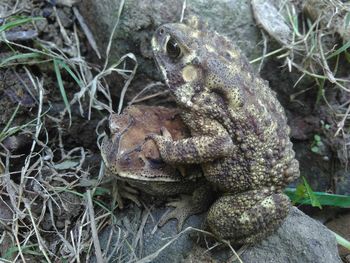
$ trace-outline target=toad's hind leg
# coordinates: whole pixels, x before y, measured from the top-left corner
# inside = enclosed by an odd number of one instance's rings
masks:
[[[223,196],[214,203],[210,209],[205,224],[213,234],[222,239],[229,240],[234,244],[238,244],[253,243],[261,240],[277,229],[289,212],[290,202],[287,196],[282,193],[274,193],[271,189],[267,188],[265,189],[248,191],[240,194]]]

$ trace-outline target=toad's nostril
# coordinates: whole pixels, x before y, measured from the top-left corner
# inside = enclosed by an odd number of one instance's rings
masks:
[[[160,36],[164,34],[164,29],[162,28],[161,27],[158,31],[158,35],[160,35]]]
[[[111,131],[109,125],[109,124],[106,120],[103,125],[103,128],[105,133],[109,138],[111,135]]]

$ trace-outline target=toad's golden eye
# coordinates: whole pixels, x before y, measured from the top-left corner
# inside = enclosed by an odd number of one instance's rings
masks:
[[[166,47],[166,51],[169,57],[173,59],[179,58],[180,57],[182,52],[180,47],[178,43],[177,43],[175,39],[171,38],[170,38],[167,43]]]

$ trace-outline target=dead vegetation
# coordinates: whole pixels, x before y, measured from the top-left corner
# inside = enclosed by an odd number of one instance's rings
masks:
[[[274,39],[279,43],[281,47],[251,62],[255,63],[272,55],[283,61],[289,72],[296,71],[300,73],[300,78],[294,83],[295,88],[304,79],[313,79],[314,85],[298,91],[290,96],[291,101],[298,101],[298,97],[312,89],[317,88],[317,96],[314,100],[315,108],[319,108],[320,114],[320,124],[323,136],[325,136],[328,144],[337,154],[338,159],[347,167],[350,150],[349,131],[350,126],[349,122],[350,102],[349,98],[350,86],[350,76],[347,69],[350,62],[350,57],[347,50],[350,46],[349,32],[350,28],[350,5],[337,0],[327,1],[319,0],[297,1],[291,2],[282,0],[278,6],[272,1],[253,0],[253,7],[254,14],[259,25]],[[322,104],[327,105],[327,109],[322,109]],[[301,107],[304,102],[300,101]]]
[[[87,262],[93,250],[98,262],[104,262],[97,234],[105,225],[115,221],[113,212],[117,205],[104,196],[110,190],[99,186],[103,176],[103,168],[101,164],[99,175],[89,173],[92,168],[89,161],[94,156],[90,149],[66,144],[68,131],[73,121],[84,122],[80,115],[90,121],[92,113],[102,110],[112,113],[112,100],[105,77],[111,74],[120,74],[125,80],[119,107],[121,109],[124,94],[136,71],[137,63],[133,54],[127,54],[114,64],[110,64],[107,58],[103,68],[99,68],[86,62],[81,52],[81,34],[75,24],[68,28],[64,27],[59,14],[64,8],[58,10],[54,5],[51,10],[50,18],[54,21],[44,28],[58,31],[61,42],[46,40],[39,37],[42,20],[32,12],[46,5],[29,1],[8,1],[0,4],[0,16],[2,20],[0,26],[0,46],[8,51],[1,60],[0,72],[4,73],[11,69],[15,72],[22,71],[30,81],[21,89],[16,102],[10,101],[4,102],[5,97],[0,98],[13,112],[11,118],[7,119],[0,134],[0,186],[1,246],[0,253],[2,262],[35,262],[43,260],[47,262]],[[15,152],[22,143],[18,139],[20,135],[27,135],[25,148],[19,155]],[[34,104],[26,108],[23,104],[23,93],[33,98]],[[64,106],[59,110],[55,109],[53,104],[55,100],[51,101],[57,94],[62,98],[58,101]],[[125,68],[125,61],[128,59],[134,62],[134,67],[130,69]],[[67,90],[67,78],[74,81],[72,92]],[[44,69],[45,74],[38,75],[32,74],[37,68]],[[36,113],[34,119],[29,119],[28,111]],[[98,125],[96,139],[102,136]],[[14,94],[19,93],[18,87],[13,85]],[[25,41],[35,38],[36,45]],[[49,88],[54,88],[60,91],[56,93]],[[23,16],[27,18],[15,17],[14,14]],[[93,38],[89,35],[89,41],[93,43]],[[66,8],[65,12],[71,15],[70,11]],[[85,22],[79,17],[80,24]],[[73,12],[78,16],[78,9]],[[91,138],[95,131],[91,130]]]

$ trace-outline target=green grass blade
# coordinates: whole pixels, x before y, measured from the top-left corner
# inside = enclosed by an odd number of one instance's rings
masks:
[[[335,235],[337,242],[337,243],[350,251],[350,241],[347,240],[341,236],[334,232],[330,230],[328,231],[330,231]]]
[[[37,244],[31,244],[33,245],[29,245],[22,247],[22,250],[23,254],[40,255],[42,255],[43,254],[39,252],[39,245]],[[8,248],[5,253],[4,256],[5,259],[11,259],[13,256],[13,254],[17,253],[19,250],[17,246],[13,246],[9,248]],[[37,251],[36,251],[32,249],[37,249]]]
[[[13,121],[19,109],[20,105],[21,104],[18,104],[14,112],[11,116],[9,120],[4,128],[0,133],[0,142],[2,142],[7,136],[6,137],[7,132]]]
[[[345,17],[345,29],[347,29],[349,27],[350,23],[350,12],[348,12]]]
[[[305,178],[306,177],[302,177],[305,187],[307,194],[308,195],[311,202],[311,205],[315,207],[319,207],[321,209],[322,207],[319,200],[318,199],[318,198],[315,193],[311,188],[309,184],[307,182]]]
[[[344,208],[350,208],[350,196],[343,195],[331,194],[323,192],[313,192],[313,193],[321,205],[334,206]],[[284,192],[290,197],[290,199],[298,203],[299,204],[306,204],[311,205],[312,203],[310,199],[311,198],[301,198],[301,199],[297,197],[296,190],[295,188],[286,188]]]
[[[95,191],[94,192],[94,197],[97,196],[108,194],[109,194],[110,196],[111,192],[109,189],[102,187],[96,187]]]
[[[295,190],[295,194],[291,197],[291,199],[293,202],[294,203],[300,203],[300,202],[305,200],[305,199],[310,201],[310,204],[315,207],[320,207],[318,208],[322,209],[322,207],[317,197],[304,177],[302,177],[303,181],[303,183],[299,183],[296,188]]]
[[[328,56],[327,55],[327,59],[329,59],[340,54],[341,53],[347,50],[350,46],[350,41],[347,42],[341,47],[334,52]]]
[[[69,114],[69,118],[71,119],[71,111],[70,104],[67,97],[64,87],[62,78],[61,73],[59,67],[60,62],[56,59],[53,60],[54,64],[54,68],[57,80],[61,95],[63,99],[65,105]]]
[[[82,87],[83,86],[81,82],[74,72],[70,69],[68,65],[62,61],[59,62],[61,67],[64,68],[75,81],[79,86],[80,87]]]
[[[13,127],[10,128],[11,123],[12,123],[15,116],[18,110],[20,104],[19,104],[10,119],[6,126],[0,133],[0,143],[6,138],[14,134],[28,126],[34,123],[37,119],[38,118],[33,119],[22,125]],[[45,112],[40,115],[40,118],[47,114],[50,111],[51,107],[49,107]]]
[[[15,27],[28,23],[33,21],[45,19],[41,17],[25,17],[27,18],[22,18],[16,19],[12,21],[8,22],[1,26],[0,27],[0,33]]]
[[[322,192],[313,192],[313,195],[317,198],[318,202],[322,205],[334,206],[344,208],[350,208],[350,196],[333,194],[330,194]],[[300,204],[307,204],[311,206],[312,202],[311,198],[304,198],[300,199],[300,197],[297,192],[299,190],[295,188],[286,188],[284,192],[288,195],[291,200]],[[350,242],[344,238],[339,235],[335,233],[329,229],[334,235],[336,238],[338,244],[344,247],[350,251]],[[300,185],[304,186],[304,184]],[[303,182],[305,183],[306,181]]]
[[[22,60],[33,59],[41,57],[42,56],[38,53],[32,52],[28,53],[22,53],[11,56],[6,58],[0,62],[0,68],[5,67],[7,67],[9,62],[17,60]]]
[[[348,63],[350,63],[350,53],[346,51],[345,51],[344,55],[345,53],[345,57]]]

